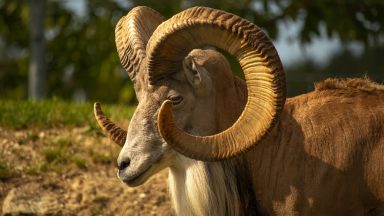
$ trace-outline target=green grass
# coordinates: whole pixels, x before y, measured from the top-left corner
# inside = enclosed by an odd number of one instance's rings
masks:
[[[59,126],[89,126],[90,129],[98,127],[93,114],[93,103],[87,103],[79,104],[55,99],[54,100],[30,101],[0,100],[0,127],[4,128],[15,129],[31,128],[36,127],[49,128]],[[103,105],[103,109],[107,116],[116,121],[126,121],[130,119],[134,111],[135,107],[131,106],[115,105],[104,105]]]
[[[3,161],[0,160],[0,180],[4,180],[14,177],[16,175],[11,169],[7,162]]]

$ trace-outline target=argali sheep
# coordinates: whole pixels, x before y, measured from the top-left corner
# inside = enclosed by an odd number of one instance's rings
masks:
[[[126,131],[109,120],[102,112],[99,104],[95,103],[95,114],[99,123],[115,142],[123,147],[118,158],[118,177],[129,186],[140,186],[151,176],[165,168],[169,167],[169,184],[172,202],[177,215],[380,215],[384,215],[384,86],[373,83],[366,79],[327,80],[316,84],[313,92],[286,99],[285,75],[278,55],[270,39],[255,25],[235,15],[223,11],[202,7],[190,8],[165,21],[157,12],[147,7],[136,7],[118,22],[115,33],[118,53],[122,63],[134,84],[134,88],[139,102],[136,110]],[[228,52],[238,60],[245,75],[245,82],[233,75],[226,59],[218,52],[211,50],[201,50],[205,46],[213,46]]]

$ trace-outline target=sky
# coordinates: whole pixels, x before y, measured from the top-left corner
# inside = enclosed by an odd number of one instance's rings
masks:
[[[340,39],[335,36],[331,38],[326,37],[325,28],[320,28],[320,37],[314,37],[312,41],[308,44],[301,44],[298,38],[298,32],[302,23],[299,21],[297,22],[293,22],[279,23],[278,27],[280,33],[283,32],[283,35],[280,34],[274,42],[275,46],[284,65],[288,66],[293,64],[299,61],[310,59],[314,62],[321,66],[325,64],[329,61],[333,54],[337,52],[342,49],[342,45]],[[363,44],[355,42],[350,42],[347,47],[353,54],[358,55],[363,52]]]

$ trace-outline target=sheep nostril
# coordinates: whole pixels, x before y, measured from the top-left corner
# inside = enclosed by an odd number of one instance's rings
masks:
[[[124,160],[120,163],[118,165],[118,169],[120,170],[124,170],[126,168],[130,165],[130,159],[129,158],[125,160]]]

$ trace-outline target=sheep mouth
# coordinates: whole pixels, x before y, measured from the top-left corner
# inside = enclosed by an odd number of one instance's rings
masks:
[[[122,178],[123,182],[127,184],[128,186],[133,187],[138,186],[144,183],[150,176],[152,172],[150,172],[152,165],[149,166],[149,167],[145,169],[141,172],[133,176],[121,176],[121,174],[119,174],[120,178]]]
[[[118,175],[119,179],[123,181],[124,183],[130,187],[134,187],[139,186],[145,183],[150,177],[166,167],[167,167],[168,164],[164,162],[163,158],[164,157],[160,156],[155,159],[153,163],[149,163],[150,165],[142,170],[141,168],[139,172],[135,172],[132,176],[128,173],[124,173],[124,171],[118,171]]]

